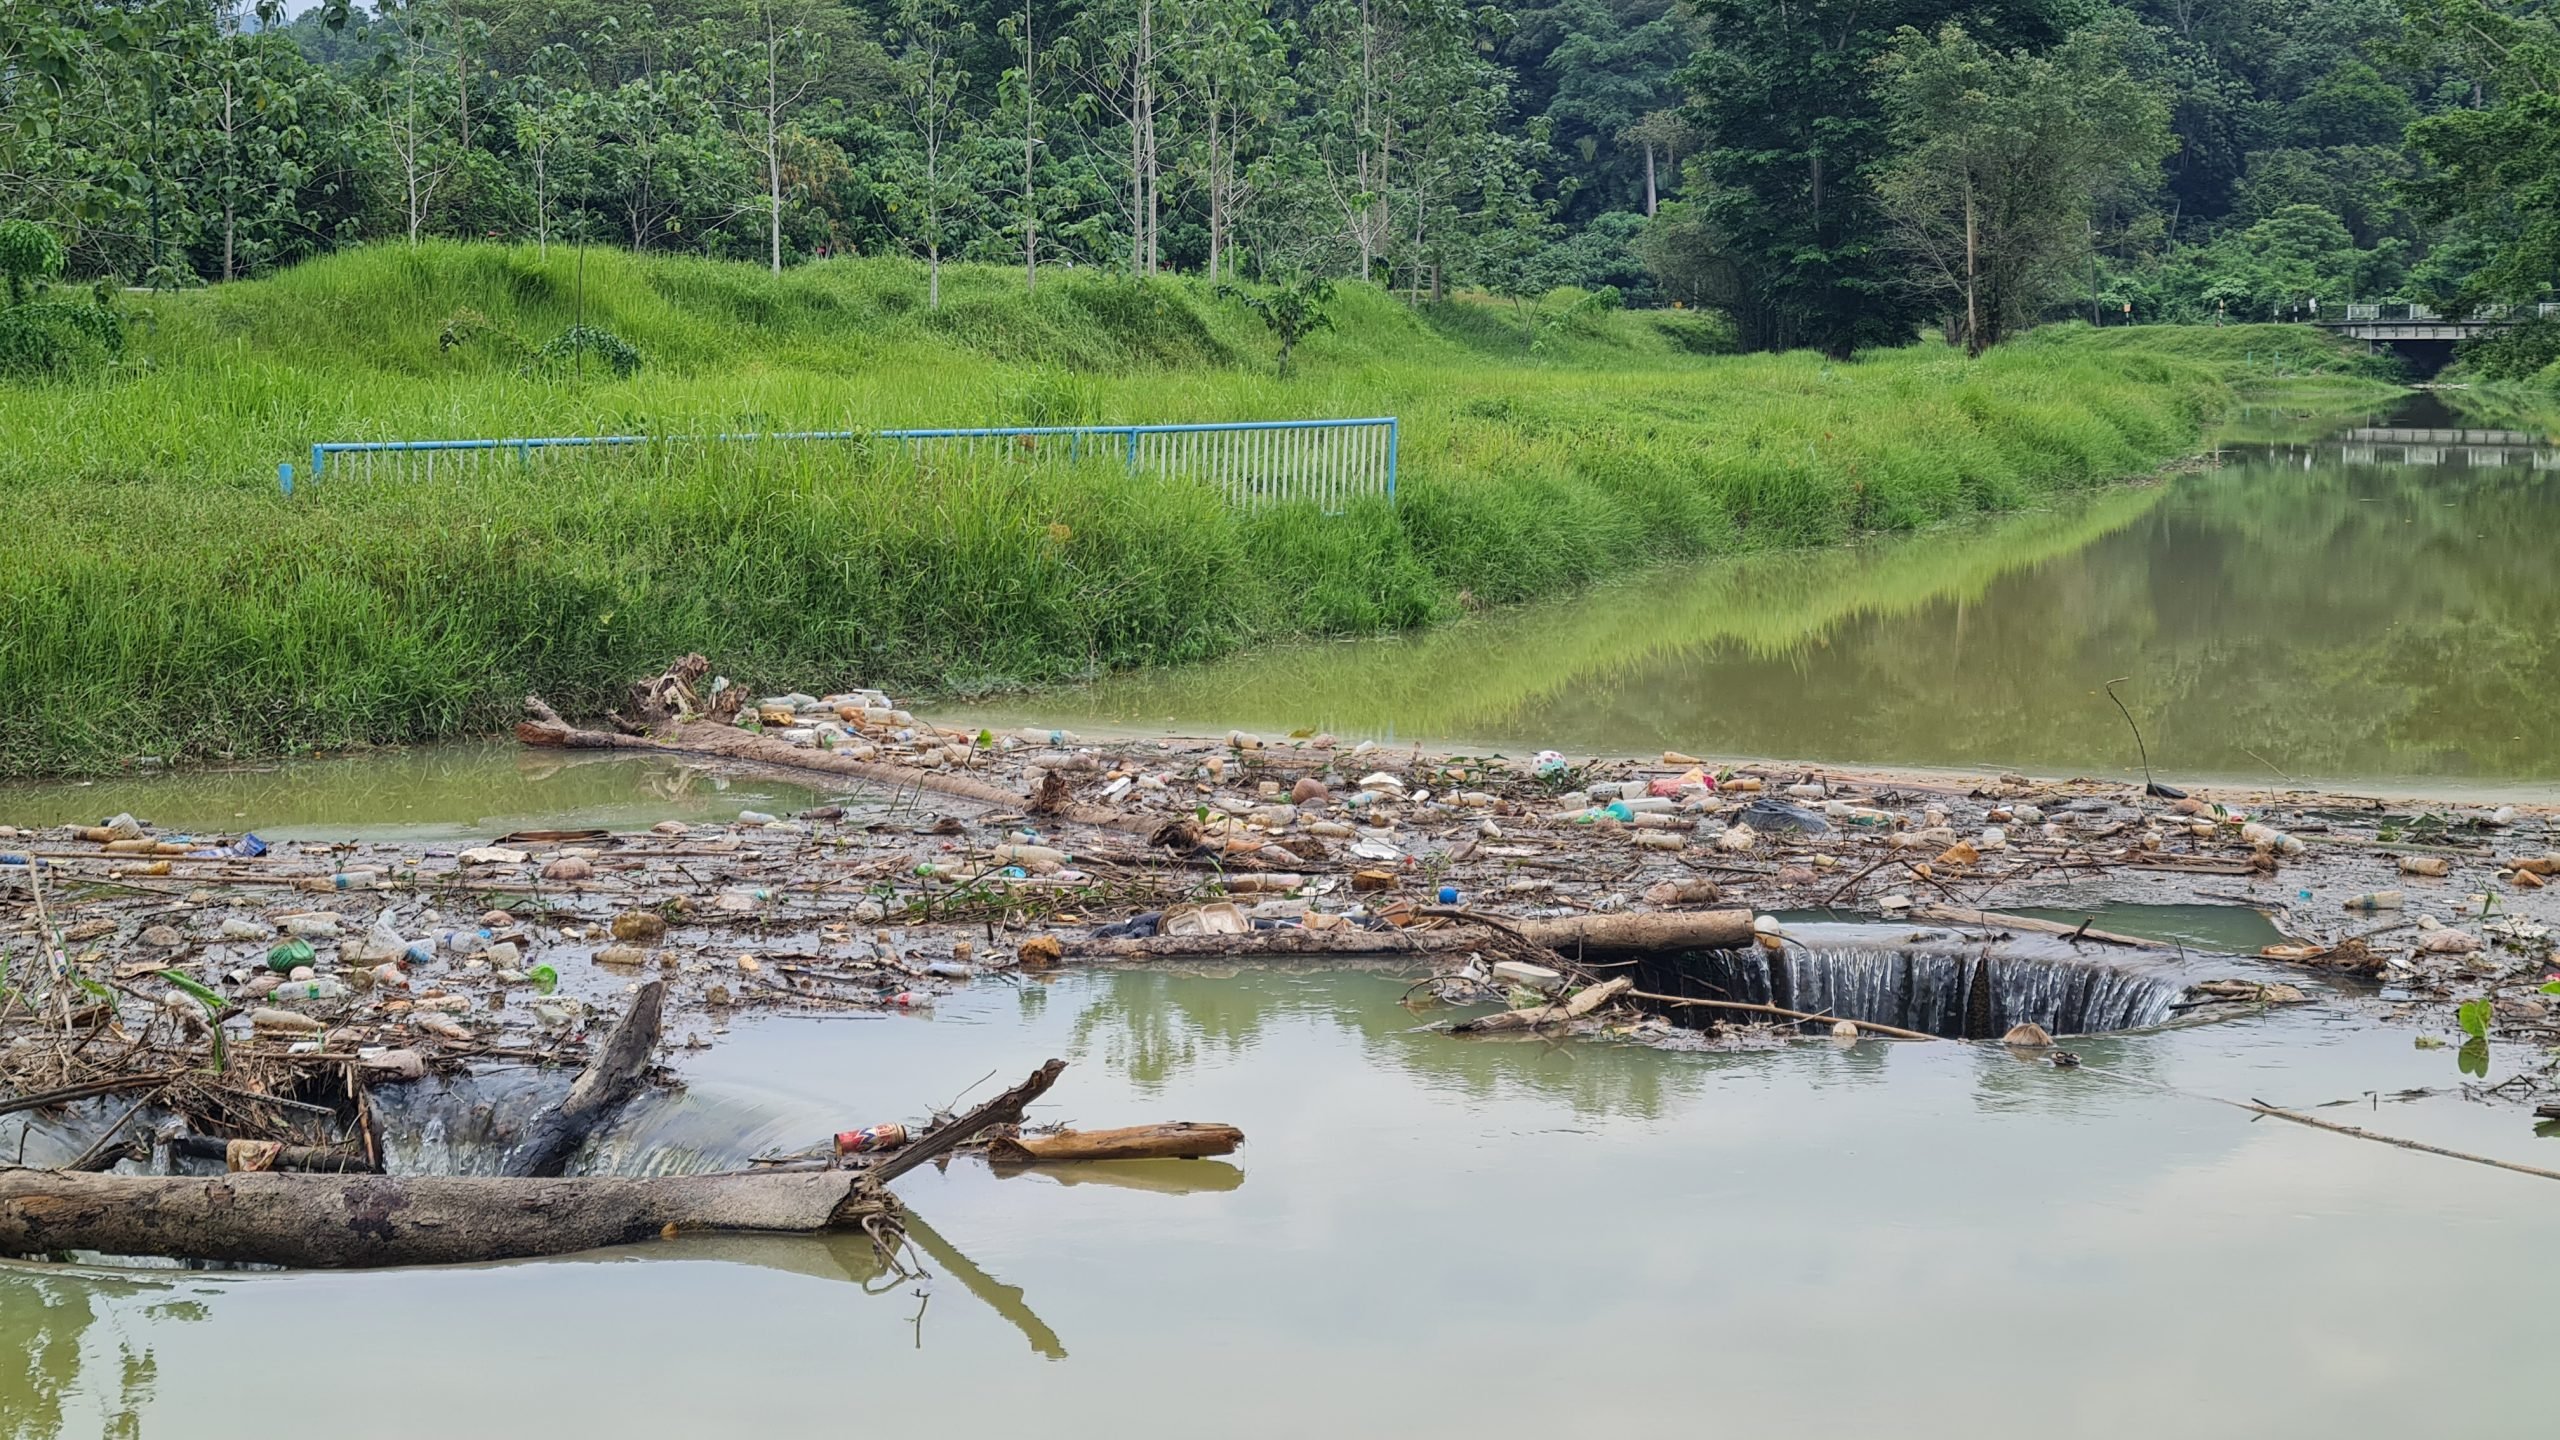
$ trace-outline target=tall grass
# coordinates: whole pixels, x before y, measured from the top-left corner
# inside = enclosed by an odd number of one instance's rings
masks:
[[[13,538],[0,596],[0,774],[108,767],[131,755],[254,754],[492,729],[528,690],[590,706],[671,654],[700,649],[748,685],[878,683],[914,692],[1030,683],[1209,657],[1261,638],[1410,627],[1674,558],[1825,542],[2014,506],[2146,468],[2182,450],[2227,402],[2240,330],[2042,335],[1974,361],[1932,345],[1832,365],[1812,356],[1699,357],[1715,332],[1694,316],[1597,316],[1533,354],[1496,306],[1416,312],[1353,289],[1284,381],[1251,314],[1190,283],[1065,276],[1027,299],[1009,270],[946,269],[944,310],[926,311],[914,266],[839,260],[772,277],[749,266],[593,252],[579,259],[483,245],[343,254],[264,281],[152,302],[125,369],[93,385],[0,386],[0,528]],[[1295,508],[1239,512],[1192,484],[1135,482],[1111,466],[925,465],[856,448],[658,446],[564,466],[439,476],[432,485],[336,474],[285,500],[273,470],[318,439],[1263,418],[1382,412],[1404,417],[1401,503],[1326,517]],[[579,320],[615,329],[645,356],[633,378],[528,370],[524,351]],[[2347,364],[2300,333],[2264,327],[2307,368]]]

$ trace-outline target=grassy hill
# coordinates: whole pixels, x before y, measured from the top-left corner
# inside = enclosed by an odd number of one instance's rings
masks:
[[[671,654],[698,648],[749,685],[878,683],[911,693],[1071,678],[1125,665],[1203,659],[1263,637],[1424,625],[1472,604],[1534,599],[1630,567],[1736,550],[1819,544],[2007,508],[2149,468],[2187,448],[2245,375],[2352,372],[2355,362],[2302,328],[2051,330],[1973,361],[1931,344],[1834,365],[1814,356],[1715,356],[1722,333],[1705,315],[1532,309],[1476,300],[1420,308],[1351,286],[1283,379],[1260,321],[1243,305],[1192,281],[1046,274],[1035,297],[1006,268],[946,268],[942,309],[925,307],[922,270],[899,260],[836,260],[789,271],[629,254],[438,244],[345,253],[265,280],[141,302],[124,363],[90,381],[0,385],[0,520],[16,540],[0,592],[0,775],[105,767],[132,755],[251,754],[492,730],[528,690],[590,705]],[[532,472],[330,479],[281,497],[274,469],[318,440],[1285,418],[1382,413],[1403,419],[1400,500],[1331,517],[1292,508],[1238,511],[1197,485],[1131,480],[1115,466],[915,465],[882,448],[667,447]],[[545,356],[576,325],[610,332],[640,363],[617,376],[603,347]]]

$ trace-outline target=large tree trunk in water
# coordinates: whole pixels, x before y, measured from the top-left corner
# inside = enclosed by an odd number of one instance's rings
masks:
[[[48,1170],[0,1171],[0,1255],[72,1250],[330,1268],[471,1262],[567,1253],[639,1241],[679,1231],[813,1232],[896,1220],[887,1184],[996,1125],[1019,1124],[1028,1105],[1053,1086],[1065,1064],[1053,1058],[1016,1086],[865,1169],[786,1169],[696,1176],[537,1178],[355,1176],[238,1172],[205,1178],[102,1175]]]
[[[554,1177],[564,1173],[568,1159],[586,1138],[620,1109],[636,1089],[661,1032],[664,982],[654,979],[639,987],[631,1006],[593,1056],[563,1103],[534,1118],[527,1137],[510,1158],[504,1170],[509,1176]]]
[[[861,1172],[833,1171],[650,1178],[590,1177],[555,1179],[248,1173],[199,1178],[142,1177],[20,1170],[0,1173],[0,1253],[29,1254],[70,1250],[332,1268],[469,1262],[565,1253],[650,1239],[673,1229],[818,1232],[886,1213],[886,1203],[860,1187]]]

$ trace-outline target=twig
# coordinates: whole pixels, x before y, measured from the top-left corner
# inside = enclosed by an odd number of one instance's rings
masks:
[[[1809,1023],[1843,1023],[1891,1037],[1920,1040],[1936,1040],[1942,1037],[1874,1022],[1807,1013],[1766,1004],[1691,997],[1678,997],[1631,990],[1628,997],[1664,1004],[1722,1009],[1767,1014]]]
[[[2147,748],[2136,723],[2124,703],[2114,692],[2112,685],[2129,681],[2131,677],[2118,677],[2105,683],[2102,688],[2123,715],[2137,743],[2137,748],[2146,782],[2145,793],[2151,793],[2156,784],[2147,760]]]

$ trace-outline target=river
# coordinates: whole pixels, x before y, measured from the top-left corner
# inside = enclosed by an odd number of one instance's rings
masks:
[[[2530,1277],[2560,1237],[2553,1183],[2259,1119],[2205,1097],[2261,1098],[2376,1130],[2548,1167],[2560,1153],[2519,1109],[2463,1099],[2458,1058],[2338,997],[2242,1020],[2073,1041],[2085,1065],[2061,1071],[1983,1045],[1816,1042],[1742,1053],[1675,1053],[1616,1043],[1472,1042],[1425,1030],[1398,974],[1229,967],[983,980],[921,1015],[740,1020],[708,1050],[673,1052],[690,1089],[636,1108],[594,1157],[601,1168],[708,1167],[984,1092],[1054,1054],[1072,1066],[1034,1118],[1100,1125],[1187,1118],[1237,1123],[1250,1139],[1237,1158],[998,1177],[973,1159],[905,1179],[931,1279],[886,1276],[859,1239],[687,1239],[555,1261],[341,1276],[1,1264],[0,1436],[134,1436],[926,1433],[1551,1436],[1701,1427],[1739,1435],[2380,1436],[2542,1433],[2559,1320]],[[2560,593],[2546,579],[2560,520],[2545,446],[2423,445],[2302,434],[2226,446],[2224,465],[2052,512],[1838,554],[1758,557],[1408,639],[1300,649],[1023,703],[1043,724],[1289,729],[1599,751],[1768,752],[1838,761],[2126,772],[2128,740],[2098,686],[2116,675],[2165,774],[2549,788]],[[649,761],[567,763],[485,745],[191,777],[0,790],[0,823],[55,823],[129,808],[172,826],[445,840],[537,823],[636,823],[795,808],[819,793]],[[2243,949],[2263,927],[2165,915],[2154,929]],[[2500,1048],[2491,1076],[2541,1062]],[[2416,407],[2359,425],[2445,420]]]
[[[2104,687],[2115,678],[2159,775],[2204,781],[2387,788],[2395,792],[2560,796],[2560,730],[2544,722],[2560,683],[2560,588],[2550,577],[2560,546],[2560,450],[2544,439],[2465,424],[2432,395],[2415,393],[2387,412],[2351,418],[2245,414],[2205,468],[2028,513],[1845,549],[1749,556],[1673,574],[1646,573],[1574,600],[1482,614],[1436,630],[1383,639],[1286,646],[1213,665],[1126,676],[973,709],[986,723],[1222,735],[1228,728],[1581,755],[1680,751],[1874,766],[2012,769],[2043,775],[2135,776],[2139,751]],[[2438,433],[2419,444],[2369,438],[2398,429]]]
[[[2293,1104],[2394,1133],[2550,1164],[2520,1113],[2453,1097],[2455,1058],[2325,1005],[2206,1027],[2076,1041],[2087,1066],[2063,1072],[1988,1047],[1880,1042],[1692,1055],[1605,1044],[1477,1043],[1425,1031],[1383,974],[1228,971],[1090,973],[964,991],[930,1017],[758,1021],[683,1064],[695,1091],[633,1117],[612,1152],[631,1161],[669,1142],[698,1164],[917,1110],[1056,1054],[1072,1066],[1037,1118],[1104,1124],[1193,1117],[1238,1123],[1250,1139],[1235,1161],[1155,1162],[1110,1174],[996,1176],[972,1160],[900,1184],[931,1232],[928,1282],[880,1276],[862,1239],[684,1240],[572,1259],[415,1273],[96,1276],[44,1266],[0,1267],[0,1434],[259,1436],[321,1428],[370,1436],[928,1433],[1061,1435],[1600,1434],[1703,1424],[1730,1435],[2359,1435],[2539,1433],[2559,1321],[2529,1276],[2560,1237],[2552,1183],[2265,1121],[2160,1087]]]

